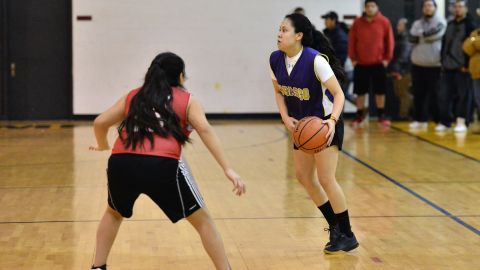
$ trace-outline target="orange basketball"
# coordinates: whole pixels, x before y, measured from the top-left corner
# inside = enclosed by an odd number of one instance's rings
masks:
[[[326,135],[328,131],[328,125],[323,123],[323,121],[321,118],[314,116],[308,116],[300,120],[295,127],[294,131],[293,136],[294,143],[297,148],[307,153],[315,154],[326,148],[328,139],[327,139]]]

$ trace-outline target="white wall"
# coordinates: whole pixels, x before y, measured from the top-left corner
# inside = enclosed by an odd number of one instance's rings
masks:
[[[278,27],[283,17],[297,6],[305,7],[308,16],[318,29],[324,29],[323,20],[318,16],[330,10],[336,10],[340,17],[344,14],[359,14],[361,5],[358,0],[305,0],[301,1],[283,0],[188,0],[179,1],[151,0],[73,0],[73,38],[74,114],[96,114],[102,112],[129,90],[141,85],[145,73],[151,61],[158,52],[171,51],[179,55],[185,60],[188,79],[185,87],[201,100],[208,113],[268,113],[277,111],[274,101],[271,83],[268,72],[268,59],[271,52],[276,49],[276,36]],[[92,15],[93,21],[76,21],[77,15]]]

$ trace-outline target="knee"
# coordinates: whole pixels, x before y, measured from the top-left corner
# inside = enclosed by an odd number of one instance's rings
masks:
[[[123,220],[123,216],[117,211],[111,208],[112,207],[107,207],[106,214],[110,215],[113,218],[118,221],[122,221]]]
[[[311,185],[312,180],[313,176],[303,173],[305,172],[297,171],[296,173],[296,177],[299,182],[303,185],[306,186]]]
[[[320,186],[318,182],[313,179],[313,177],[306,177],[302,178],[298,178],[298,180],[307,191],[309,191],[309,192],[317,189],[321,187]]]
[[[320,175],[319,176],[319,181],[321,185],[325,190],[329,190],[330,189],[337,184],[334,176]]]
[[[199,209],[189,216],[186,218],[197,231],[201,231],[213,225],[213,220],[207,211],[203,210],[204,209]]]

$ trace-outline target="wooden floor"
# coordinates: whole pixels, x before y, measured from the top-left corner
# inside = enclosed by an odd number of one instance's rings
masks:
[[[357,250],[345,255],[326,256],[321,252],[329,235],[323,229],[327,224],[294,177],[291,158],[291,145],[281,124],[276,121],[226,121],[215,123],[215,128],[225,147],[229,159],[248,184],[248,195],[238,199],[230,192],[231,187],[197,136],[193,135],[194,143],[183,153],[195,177],[223,238],[233,269],[326,269],[335,270],[358,269],[480,269],[480,136],[471,134],[458,138],[448,133],[444,136],[428,132],[412,134],[402,122],[387,130],[380,129],[373,123],[357,131],[346,127],[344,150],[340,155],[337,177],[347,196],[353,228],[361,245]],[[109,154],[89,152],[87,147],[94,141],[91,126],[82,123],[61,127],[57,124],[50,128],[40,125],[25,125],[21,128],[5,128],[5,122],[0,133],[0,269],[89,269],[93,258],[96,227],[106,205],[106,162]],[[173,226],[151,201],[142,195],[135,206],[133,218],[123,223],[109,260],[110,270],[133,269],[213,269],[212,264],[203,250],[197,234],[184,220]]]

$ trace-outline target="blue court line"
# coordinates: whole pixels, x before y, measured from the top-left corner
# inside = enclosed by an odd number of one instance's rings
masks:
[[[341,152],[383,177],[390,182],[399,187],[430,206],[446,216],[447,217],[453,220],[479,236],[480,236],[480,230],[477,229],[469,224],[468,224],[456,216],[422,196],[411,189],[402,184],[398,181],[386,175],[379,170],[375,168],[367,163],[361,160],[349,152],[342,148]],[[404,133],[423,141],[427,142],[445,149],[461,155],[467,158],[474,160],[478,162],[476,159],[440,145],[438,145],[427,140],[413,135],[404,131],[400,130]],[[288,138],[288,133],[286,133],[284,129],[278,129],[276,130],[282,131]]]
[[[479,236],[480,236],[480,231],[471,225],[465,222],[456,216],[441,207],[429,200],[419,194],[396,180],[388,176],[372,166],[365,162],[359,159],[344,149],[342,149],[342,152],[354,160],[360,163],[371,170],[380,175],[387,180],[422,201],[438,211],[466,228]]]

